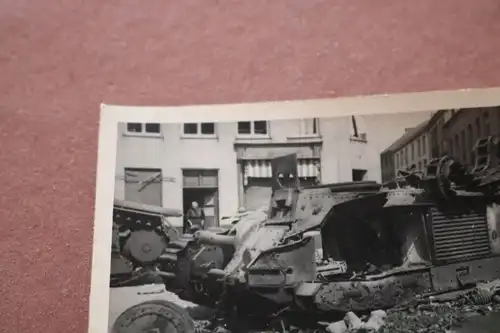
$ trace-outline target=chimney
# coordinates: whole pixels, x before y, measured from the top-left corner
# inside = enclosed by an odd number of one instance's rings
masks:
[[[405,128],[405,133],[409,133],[407,132],[414,130],[415,128],[416,127],[412,127],[408,128]]]

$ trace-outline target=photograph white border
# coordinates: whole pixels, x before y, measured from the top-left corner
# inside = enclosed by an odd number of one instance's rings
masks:
[[[89,300],[89,333],[108,333],[109,299],[109,281],[111,256],[112,212],[114,192],[118,124],[125,122],[181,123],[186,122],[223,122],[253,120],[267,120],[333,117],[356,115],[378,115],[461,108],[490,107],[500,105],[500,88],[487,88],[483,89],[472,89],[396,94],[290,101],[284,101],[215,105],[199,105],[168,107],[122,106],[101,104],[98,147],[93,247],[91,270],[91,286]]]

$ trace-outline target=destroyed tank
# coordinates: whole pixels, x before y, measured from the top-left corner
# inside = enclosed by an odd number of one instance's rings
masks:
[[[168,243],[177,239],[181,235],[168,221],[168,217],[182,217],[181,211],[115,199],[113,209],[113,225],[111,255],[110,288],[110,311],[108,321],[108,333],[125,333],[165,331],[168,327],[170,332],[185,333],[193,333],[195,328],[193,318],[189,311],[197,305],[176,300],[171,292],[167,292],[162,276],[163,272],[158,269],[158,261],[160,256],[166,249]]]
[[[168,217],[182,217],[182,212],[178,210],[159,207],[128,201],[115,199],[113,209],[113,232],[112,251],[111,274],[113,283],[114,277],[119,280],[120,276],[129,274],[138,267],[143,268],[152,267],[156,265],[160,256],[166,249],[168,243],[179,238],[180,234],[172,225],[168,220]]]
[[[475,148],[476,164],[470,169],[448,156],[431,160],[423,174],[405,171],[393,186],[383,186],[375,182],[354,182],[305,187],[298,185],[296,155],[283,156],[272,161],[274,185],[269,210],[264,217],[245,220],[245,216],[228,230],[202,231],[180,237],[177,241],[170,242],[160,259],[167,287],[190,301],[218,307],[226,321],[237,326],[262,318],[280,318],[288,314],[292,321],[303,320],[333,313],[362,312],[399,306],[422,297],[454,291],[481,282],[500,278],[500,241],[498,234],[500,212],[498,142],[496,138],[489,137],[478,141]],[[321,257],[317,258],[316,246],[321,243]]]

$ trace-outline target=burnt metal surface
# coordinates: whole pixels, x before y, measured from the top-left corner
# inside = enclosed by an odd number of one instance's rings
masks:
[[[430,273],[426,271],[419,272],[409,272],[402,274],[357,281],[339,281],[323,283],[317,292],[314,297],[314,303],[319,311],[340,311],[344,312],[353,311],[367,311],[376,309],[392,307],[416,297],[421,294],[430,292],[432,287]]]
[[[213,269],[223,269],[232,256],[234,250],[232,245],[228,246],[217,246],[200,243],[195,235],[191,234],[184,234],[176,240],[169,243],[163,254],[160,257],[159,263],[162,270],[174,275],[171,277],[167,277],[165,282],[169,289],[177,293],[184,299],[197,302],[204,305],[213,306],[217,301],[220,291],[220,286],[216,283],[212,289],[213,282],[207,279],[207,274]],[[232,230],[228,229],[214,228],[212,230],[213,236],[225,236]],[[210,229],[199,233],[203,234],[212,231]],[[212,237],[209,237],[210,242],[212,242]]]
[[[457,263],[449,265],[432,267],[430,270],[432,278],[432,282],[434,291],[439,292],[461,288],[469,285],[492,280],[500,278],[500,257],[493,257],[491,258],[487,258]]]
[[[386,193],[375,191],[371,184],[361,183],[362,184],[352,183],[353,187],[348,186],[343,184],[342,188],[337,188],[333,187],[329,188],[325,187],[303,189],[298,195],[298,199],[296,205],[294,220],[295,221],[287,235],[290,236],[302,233],[306,231],[320,228],[331,216],[346,215],[358,215],[369,214],[373,211],[380,211],[383,205],[386,201]],[[363,189],[367,192],[357,192],[357,189]],[[358,209],[363,205],[363,210]]]
[[[235,253],[231,260],[225,268],[226,275],[241,275],[242,269],[254,261],[261,253],[274,248],[279,245],[287,230],[287,226],[273,225],[268,226],[256,225],[254,228],[249,230],[244,240],[236,245]]]
[[[425,206],[430,204],[426,201],[423,196],[425,190],[413,188],[399,188],[395,189],[387,190],[386,195],[387,200],[384,207],[421,205]]]
[[[315,249],[313,239],[309,238],[290,244],[284,245],[262,253],[257,257],[255,261],[247,266],[247,271],[250,275],[252,271],[260,271],[265,272],[266,270],[283,272],[284,276],[284,282],[277,284],[269,283],[268,287],[292,287],[303,281],[311,281],[315,279],[316,270],[314,258],[314,253]],[[248,281],[248,286],[252,287],[251,281]]]

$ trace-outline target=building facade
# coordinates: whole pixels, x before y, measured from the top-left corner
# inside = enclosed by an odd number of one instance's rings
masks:
[[[302,186],[323,183],[331,183],[355,180],[380,180],[380,166],[377,151],[370,149],[365,131],[353,117],[326,119],[306,119],[212,123],[159,124],[155,123],[124,123],[119,125],[115,188],[115,197],[154,205],[187,210],[192,201],[197,201],[203,206],[207,224],[218,225],[222,217],[235,213],[239,208],[252,209],[267,207],[271,193],[271,159],[288,154],[296,153],[298,157],[298,175]],[[176,226],[182,225],[182,219],[171,219]]]
[[[490,136],[500,136],[500,107],[481,108],[439,110],[433,113],[429,120],[412,129],[408,130],[403,136],[382,152],[381,157],[382,181],[388,182],[396,179],[398,170],[404,170],[413,164],[421,172],[429,160],[447,155],[472,168],[475,161],[473,149],[478,139]]]
[[[478,139],[490,136],[500,136],[500,107],[488,107],[486,108],[456,109],[450,110],[442,110],[437,114],[437,118],[435,124],[430,133],[433,144],[433,157],[437,157],[446,154],[466,165],[473,165],[475,157],[473,149]]]
[[[389,182],[396,179],[400,170],[407,170],[411,168],[415,171],[422,172],[430,158],[431,157],[428,132],[429,120],[426,120],[415,127],[406,129],[404,134],[390,146],[382,152],[380,156],[381,162],[382,178],[382,182]]]

